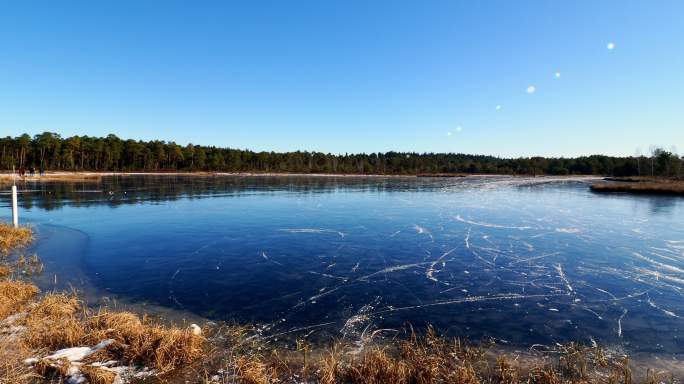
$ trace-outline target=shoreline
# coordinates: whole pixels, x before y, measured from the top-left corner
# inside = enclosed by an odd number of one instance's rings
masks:
[[[634,177],[618,178],[606,177],[601,181],[594,183],[590,186],[591,191],[597,193],[624,193],[646,195],[680,196],[684,196],[684,181],[680,180],[663,178],[643,177]]]
[[[560,179],[581,179],[604,178],[606,176],[596,175],[543,175],[509,174],[469,173],[431,173],[409,174],[368,174],[346,173],[299,173],[277,172],[230,172],[208,171],[189,171],[165,172],[161,171],[145,172],[121,172],[117,171],[105,172],[77,171],[48,171],[43,176],[36,174],[32,176],[27,175],[20,177],[7,170],[0,172],[0,180],[10,181],[14,179],[24,181],[50,181],[89,180],[114,176],[186,176],[209,177],[221,176],[240,177],[321,177],[362,178],[435,178],[440,179],[478,177],[536,178],[541,179],[549,178]]]

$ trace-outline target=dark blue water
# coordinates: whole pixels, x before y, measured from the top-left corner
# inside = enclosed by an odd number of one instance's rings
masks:
[[[22,185],[22,219],[35,225],[39,234],[37,250],[46,263],[45,285],[55,273],[62,284],[71,283],[136,302],[146,302],[190,311],[208,318],[256,322],[265,338],[308,333],[325,339],[331,336],[355,342],[388,335],[407,324],[420,328],[428,324],[450,334],[477,338],[492,337],[515,346],[546,345],[570,340],[619,346],[629,350],[675,353],[684,353],[684,198],[592,194],[586,181],[485,177],[445,179],[411,178],[239,177],[147,177],[107,178],[101,183]],[[6,194],[0,196],[3,207],[8,207]],[[9,218],[9,209],[3,209],[2,218]]]

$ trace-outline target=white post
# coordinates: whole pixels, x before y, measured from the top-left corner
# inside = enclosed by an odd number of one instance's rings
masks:
[[[18,214],[17,193],[17,189],[16,185],[12,185],[12,215],[13,225],[16,229],[18,226]]]

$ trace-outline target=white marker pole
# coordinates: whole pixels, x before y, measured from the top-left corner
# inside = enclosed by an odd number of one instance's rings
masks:
[[[18,222],[18,214],[17,193],[17,189],[16,185],[12,185],[12,214],[13,226],[17,229],[19,225]]]
[[[13,226],[18,229],[18,212],[17,195],[16,178],[16,174],[13,166],[13,175],[12,196],[12,216]]]

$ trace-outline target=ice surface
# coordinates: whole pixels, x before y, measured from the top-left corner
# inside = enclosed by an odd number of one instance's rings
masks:
[[[362,348],[372,338],[391,337],[409,324],[421,330],[429,323],[450,335],[495,338],[517,346],[542,348],[566,341],[607,344],[642,351],[684,352],[684,205],[679,200],[663,197],[594,195],[588,190],[588,178],[540,177],[469,177],[463,178],[320,179],[297,182],[290,177],[266,186],[247,185],[235,192],[207,196],[204,189],[190,199],[179,199],[163,204],[83,208],[76,217],[71,210],[49,211],[51,221],[68,221],[91,235],[90,253],[82,258],[103,290],[143,301],[151,301],[216,318],[258,323],[259,336],[270,342],[291,337],[342,338]],[[87,218],[97,217],[106,225],[94,225]]]

